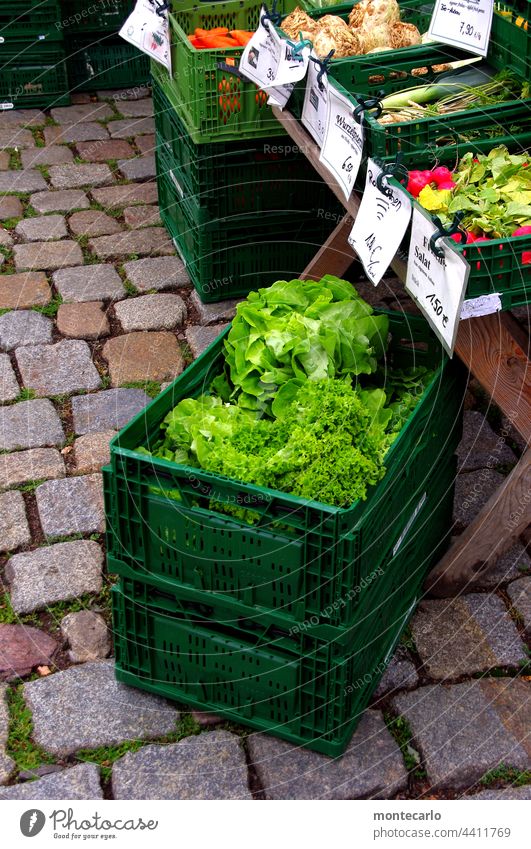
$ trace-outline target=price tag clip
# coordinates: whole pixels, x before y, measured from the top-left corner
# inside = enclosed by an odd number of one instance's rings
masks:
[[[324,85],[322,81],[324,74],[328,74],[328,72],[331,62],[331,60],[336,50],[332,49],[322,60],[317,57],[312,55],[309,57],[312,62],[320,68],[317,75],[317,83],[321,91],[324,90]]]
[[[384,178],[391,177],[395,178],[401,184],[407,184],[408,178],[408,170],[402,163],[403,154],[400,151],[396,154],[394,162],[380,165],[381,170],[376,179],[376,183],[377,187],[384,195],[388,196],[392,193],[388,186],[383,182]]]
[[[374,110],[374,113],[370,116],[375,119],[379,118],[383,112],[383,108],[379,97],[366,97],[357,95],[356,98],[358,105],[353,112],[353,116],[358,124],[366,123],[366,118],[365,113]]]
[[[277,0],[273,0],[272,6],[270,11],[268,7],[265,3],[263,4],[264,12],[261,18],[261,22],[264,28],[269,32],[269,28],[268,21],[270,21],[275,26],[280,26],[282,17],[276,8],[277,4]]]
[[[460,228],[460,224],[464,216],[464,211],[457,211],[454,216],[453,222],[446,229],[443,225],[440,219],[436,216],[432,216],[433,221],[438,229],[431,237],[429,241],[429,248],[438,258],[444,258],[444,251],[436,243],[440,238],[449,237],[455,234],[459,234],[461,243],[466,243],[466,234]]]

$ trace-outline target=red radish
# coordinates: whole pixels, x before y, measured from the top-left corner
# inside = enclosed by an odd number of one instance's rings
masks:
[[[424,187],[426,185],[422,178],[410,178],[407,185],[407,191],[416,198]]]
[[[441,190],[452,190],[456,187],[456,183],[450,180],[446,181],[443,181],[438,184],[438,189]]]
[[[514,237],[522,236],[527,235],[531,235],[531,225],[526,225],[516,229],[511,235]]]
[[[474,234],[469,231],[467,231],[467,238],[466,243],[469,244],[473,243],[479,239]]]
[[[443,166],[440,166],[433,169],[432,174],[432,178],[439,184],[443,182],[451,181],[453,176],[451,171],[447,167]]]

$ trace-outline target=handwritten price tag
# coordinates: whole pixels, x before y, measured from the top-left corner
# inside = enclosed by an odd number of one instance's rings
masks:
[[[377,179],[382,171],[372,159],[368,160],[366,183],[361,204],[348,240],[350,245],[360,258],[367,276],[376,287],[392,260],[408,227],[411,217],[411,201],[405,192],[393,186],[388,186],[383,182],[383,191],[378,188]]]
[[[428,35],[435,40],[461,48],[475,54],[483,56],[487,56],[493,14],[494,0],[437,0],[430,23]]]
[[[406,283],[405,288],[416,302],[448,353],[452,357],[459,323],[464,295],[467,285],[470,267],[464,258],[451,246],[452,242],[446,239],[438,239],[437,244],[443,251],[443,257],[439,258],[430,248],[429,243],[433,234],[437,232],[437,228],[427,213],[420,207],[414,204],[413,210],[411,239],[409,251]]]
[[[322,147],[326,125],[328,101],[328,79],[326,74],[322,74],[320,85],[318,81],[319,67],[315,62],[310,60],[308,66],[307,78],[305,95],[301,119],[302,123],[312,136],[317,144]]]
[[[334,176],[341,187],[347,201],[350,196],[361,164],[363,151],[363,126],[353,118],[353,104],[337,90],[333,84],[329,81],[328,94],[328,105],[325,132],[320,155],[320,159]]]
[[[280,60],[280,38],[276,34],[271,24],[264,25],[263,20],[266,10],[262,7],[260,13],[260,21],[256,31],[244,49],[240,61],[239,70],[242,74],[261,88],[273,86]]]
[[[118,33],[123,39],[132,44],[164,66],[170,74],[172,70],[171,61],[170,39],[167,12],[157,13],[157,6],[148,0],[137,0],[134,10],[127,19]]]

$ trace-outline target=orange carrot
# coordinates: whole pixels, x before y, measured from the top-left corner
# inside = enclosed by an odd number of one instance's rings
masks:
[[[254,33],[246,31],[234,30],[229,33],[232,38],[236,41],[239,46],[245,46],[253,35]]]
[[[195,35],[199,36],[210,35],[221,35],[219,36],[227,35],[229,32],[228,28],[222,27],[219,27],[207,30],[200,28],[195,28]]]

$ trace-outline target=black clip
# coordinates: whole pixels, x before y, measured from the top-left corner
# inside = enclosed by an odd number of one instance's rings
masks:
[[[330,66],[331,60],[336,50],[332,49],[323,60],[313,56],[310,56],[310,60],[314,62],[319,67],[319,71],[317,77],[317,82],[320,90],[324,90],[324,86],[322,82],[322,78],[324,74],[328,72]]]
[[[386,177],[393,177],[399,182],[403,184],[407,184],[408,178],[408,171],[401,161],[403,157],[402,153],[400,151],[396,154],[394,162],[381,165],[381,173],[377,176],[376,183],[377,187],[383,194],[387,196],[391,193],[389,187],[383,184],[383,179]]]
[[[365,112],[369,112],[370,110],[374,110],[374,113],[370,115],[375,119],[379,118],[383,112],[383,108],[379,97],[367,97],[356,95],[356,99],[359,105],[354,109],[353,114],[354,120],[360,125],[365,118]]]
[[[160,6],[158,0],[150,0],[151,5],[156,5],[156,14],[160,16],[160,17],[164,17],[164,12],[170,8],[170,3],[165,0],[161,0]]]
[[[466,234],[459,226],[465,214],[465,211],[459,211],[455,213],[453,221],[449,227],[445,228],[441,221],[437,216],[433,216],[433,220],[438,229],[431,237],[429,243],[429,248],[437,257],[442,258],[444,257],[444,251],[436,245],[436,241],[443,237],[449,237],[458,233],[461,239],[461,243],[465,243],[467,238]]]
[[[265,3],[263,4],[265,11],[261,18],[261,23],[266,30],[269,31],[267,21],[271,21],[274,26],[279,26],[283,17],[281,15],[276,9],[277,0],[273,0],[272,6],[270,11]]]

